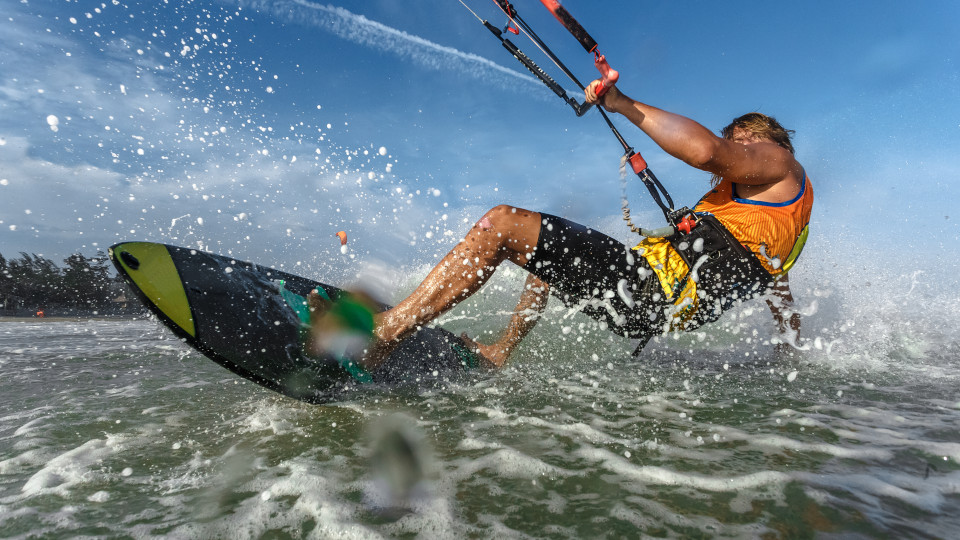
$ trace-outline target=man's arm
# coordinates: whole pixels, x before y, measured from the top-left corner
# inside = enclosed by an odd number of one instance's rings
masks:
[[[742,144],[719,137],[700,124],[688,118],[633,100],[612,86],[601,99],[595,95],[596,81],[586,88],[586,101],[593,103],[600,103],[609,111],[621,114],[642,130],[667,153],[696,168],[718,175],[735,183],[759,185],[775,183],[790,178],[796,183],[802,179],[802,169],[789,151],[772,142],[759,142],[752,144]]]

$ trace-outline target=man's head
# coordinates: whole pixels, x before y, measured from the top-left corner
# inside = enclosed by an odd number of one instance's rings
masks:
[[[756,112],[751,112],[734,119],[729,125],[723,128],[720,134],[723,138],[737,142],[755,142],[759,140],[767,140],[775,143],[794,154],[794,149],[790,139],[794,131],[783,128],[775,118]]]

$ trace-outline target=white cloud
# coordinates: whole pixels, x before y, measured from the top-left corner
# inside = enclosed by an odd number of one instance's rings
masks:
[[[222,30],[194,35],[193,26],[165,42],[190,42],[193,57],[181,58],[178,48],[167,50],[154,35],[123,35],[102,29],[101,36],[90,37],[101,22],[83,20],[58,34],[38,31],[35,19],[22,13],[0,22],[0,47],[12,51],[0,77],[0,109],[10,112],[0,119],[0,177],[0,253],[37,252],[60,258],[80,249],[89,252],[122,240],[140,239],[200,247],[268,264],[296,261],[345,268],[358,259],[344,259],[333,235],[337,230],[349,230],[351,254],[359,258],[406,258],[424,247],[422,230],[440,217],[436,210],[445,200],[406,186],[396,192],[397,178],[389,172],[397,158],[379,153],[377,145],[349,149],[330,142],[322,122],[275,129],[273,117],[258,108],[259,80],[268,70],[246,58],[240,74],[225,15]],[[441,249],[453,239],[439,234],[428,251]],[[382,245],[392,246],[387,257],[377,251]],[[197,91],[201,79],[212,88]],[[39,37],[26,42],[32,28]]]
[[[428,239],[424,234],[428,225],[441,220],[432,211],[433,194],[398,192],[389,183],[367,182],[366,177],[350,172],[318,172],[316,165],[305,159],[292,163],[266,159],[240,168],[212,167],[201,176],[172,180],[129,176],[90,165],[67,166],[31,156],[29,143],[23,138],[6,136],[7,143],[0,147],[0,164],[6,181],[0,188],[0,253],[37,252],[60,258],[85,246],[87,252],[126,240],[149,240],[200,248],[276,265],[304,260],[306,271],[343,274],[353,263],[376,259],[404,263],[422,253],[444,252],[468,225],[455,223],[456,234]],[[349,230],[351,252],[360,259],[343,258],[334,234],[339,230]],[[378,249],[385,245],[392,246],[387,254]]]

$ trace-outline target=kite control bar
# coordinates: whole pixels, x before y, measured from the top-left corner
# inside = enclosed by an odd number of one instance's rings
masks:
[[[579,117],[585,114],[593,105],[588,103],[579,103],[573,98],[567,95],[564,89],[508,39],[502,36],[505,31],[518,35],[521,31],[566,75],[582,90],[586,88],[550,49],[524,20],[508,0],[492,0],[508,16],[508,23],[503,31],[477,15],[463,0],[458,1],[498,38],[506,49],[532,73],[557,95],[571,106]],[[633,171],[640,178],[663,213],[670,226],[654,230],[649,230],[636,227],[631,221],[626,199],[623,206],[624,218],[630,226],[631,230],[645,236],[667,236],[677,231],[689,232],[696,222],[689,208],[674,209],[672,199],[667,191],[649,168],[644,158],[627,143],[602,108],[598,108],[600,115],[624,149],[624,159],[629,162]],[[599,54],[597,43],[565,8],[556,0],[541,0],[541,2],[578,41],[586,51],[594,55],[594,63],[601,75],[600,83],[596,89],[596,96],[604,96],[618,81],[619,73],[611,68],[604,55]]]
[[[603,55],[599,53],[596,42],[566,9],[557,0],[541,0],[541,2],[555,17],[581,44],[588,53],[593,53],[595,57],[595,65],[601,74],[601,83],[596,90],[597,97],[602,96],[618,81],[619,73],[611,68]]]
[[[573,109],[578,117],[586,113],[594,105],[586,103],[580,103],[575,99],[569,96],[564,89],[541,68],[514,44],[509,39],[502,37],[503,31],[493,25],[484,19],[483,24],[500,40],[503,46],[535,76],[539,79],[551,90],[559,97],[570,105]],[[513,29],[508,27],[508,31]]]
[[[467,9],[499,40],[504,48],[552,91],[572,108],[578,117],[583,115],[592,108],[593,104],[579,102],[567,94],[565,90],[538,65],[524,53],[512,41],[502,36],[505,31],[516,35],[519,34],[519,27],[515,22],[516,12],[508,2],[495,0],[500,8],[508,15],[510,22],[505,28],[501,29],[478,16],[464,1],[459,1]],[[574,77],[566,68],[562,68],[569,77]],[[551,58],[556,62],[560,61],[550,53]],[[582,85],[574,78],[575,82],[583,89]]]

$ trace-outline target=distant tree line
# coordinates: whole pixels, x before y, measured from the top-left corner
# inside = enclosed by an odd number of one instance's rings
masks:
[[[59,266],[53,261],[40,255],[21,252],[19,258],[7,259],[0,253],[0,315],[36,315],[41,311],[45,316],[96,315],[114,316],[119,315],[136,315],[142,313],[143,309],[131,290],[113,271],[105,254],[101,250],[95,257],[87,257],[79,253],[73,254],[63,260],[63,267]]]

